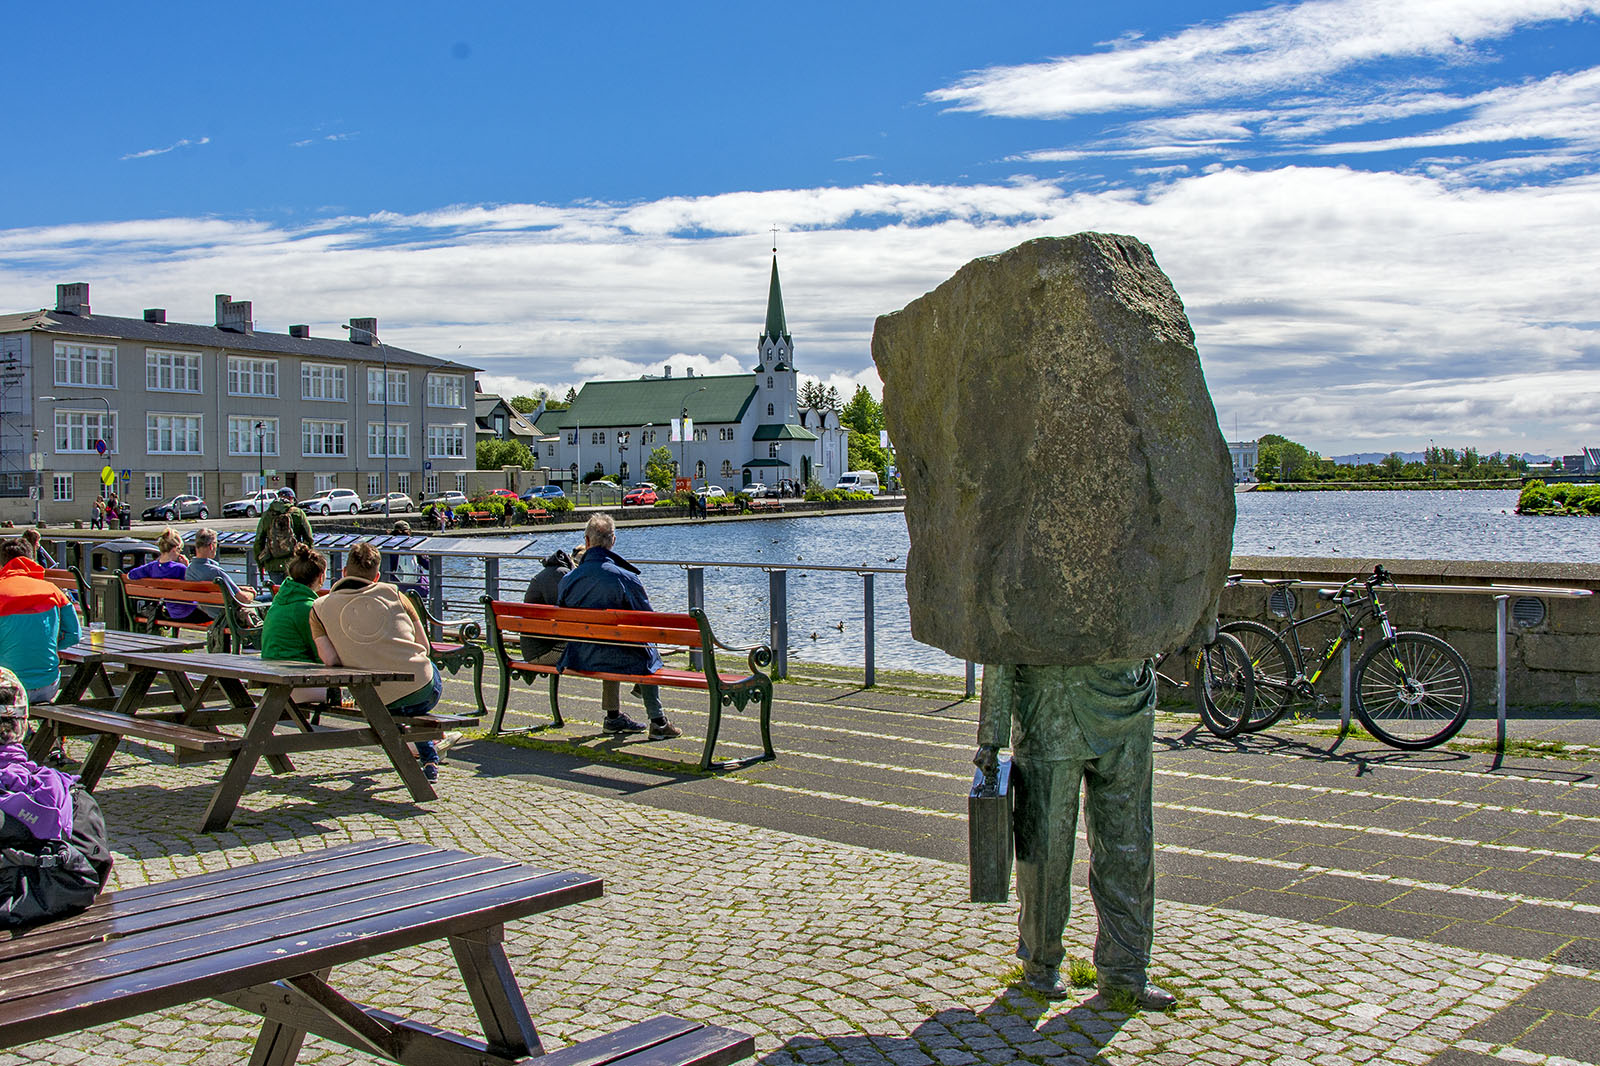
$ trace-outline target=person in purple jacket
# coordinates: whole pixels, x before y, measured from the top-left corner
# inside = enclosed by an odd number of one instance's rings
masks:
[[[156,559],[134,568],[127,573],[128,577],[136,580],[153,579],[184,579],[189,560],[181,553],[181,536],[173,529],[167,526],[158,537],[156,543],[160,553]],[[175,620],[186,620],[195,612],[195,608],[189,604],[167,603],[162,605],[166,617]]]

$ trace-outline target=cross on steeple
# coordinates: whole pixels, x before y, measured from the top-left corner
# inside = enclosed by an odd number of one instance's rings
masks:
[[[776,244],[776,237],[778,232],[778,228],[775,224],[771,229],[772,235],[772,248],[774,255],[777,251]]]

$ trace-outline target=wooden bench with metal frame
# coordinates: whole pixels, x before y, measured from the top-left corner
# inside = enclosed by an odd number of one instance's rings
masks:
[[[92,592],[82,572],[76,567],[45,568],[41,576],[71,596],[82,613],[85,622],[95,622],[95,615]]]
[[[619,713],[619,684],[653,685],[706,691],[709,696],[709,720],[699,768],[710,770],[724,705],[740,710],[757,701],[763,754],[719,764],[724,769],[776,758],[769,733],[773,688],[771,677],[759,669],[772,663],[771,647],[732,648],[715,639],[704,612],[694,608],[686,614],[569,608],[495,600],[483,596],[490,644],[501,667],[501,685],[490,735],[500,734],[514,677],[532,685],[536,676],[547,676],[551,711],[554,725],[564,724],[557,694],[562,675],[603,681],[602,705],[608,714]],[[580,641],[637,647],[651,644],[682,647],[701,656],[702,668],[688,670],[668,667],[651,674],[568,670],[521,660],[519,643],[513,651],[506,642],[524,635],[555,641]],[[723,675],[716,666],[716,650],[747,654],[749,675]]]
[[[294,1066],[307,1034],[404,1066],[728,1066],[755,1053],[750,1035],[665,1015],[546,1054],[504,946],[506,923],[602,896],[602,879],[585,873],[542,870],[501,859],[394,840],[365,841],[102,894],[86,911],[0,942],[0,1049],[22,1047],[145,1014],[212,999],[262,1017],[251,1063]],[[333,983],[334,968],[441,940],[447,941],[484,1039],[442,1029],[349,999]]]
[[[433,616],[420,592],[416,588],[406,587],[400,590],[412,604],[430,634],[437,631],[456,640],[430,641],[430,659],[436,666],[453,674],[468,666],[472,668],[474,693],[480,718],[488,713],[482,691],[484,660],[484,650],[481,644],[482,628],[475,619],[441,619]]]
[[[226,605],[224,595],[212,581],[191,581],[180,579],[132,578],[118,569],[113,575],[112,593],[119,608],[123,624],[129,631],[155,633],[161,628],[210,631],[216,620],[198,609],[202,606],[223,609]],[[176,619],[141,613],[136,606],[146,603],[187,605],[195,608],[195,613],[184,619]]]

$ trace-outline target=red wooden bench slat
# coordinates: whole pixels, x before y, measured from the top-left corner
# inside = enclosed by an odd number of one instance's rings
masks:
[[[131,579],[124,576],[123,581],[128,598],[134,600],[158,600],[169,602],[223,606],[222,592],[211,582],[191,581],[176,579]]]

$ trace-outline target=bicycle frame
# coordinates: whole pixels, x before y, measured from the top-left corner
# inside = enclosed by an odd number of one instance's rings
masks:
[[[1289,617],[1277,633],[1293,656],[1297,677],[1289,684],[1303,695],[1310,696],[1314,686],[1333,662],[1346,643],[1359,638],[1362,628],[1375,618],[1386,638],[1394,636],[1392,624],[1378,594],[1376,581],[1367,584],[1365,597],[1352,598],[1353,586],[1364,579],[1352,578],[1340,586],[1332,607],[1301,619]],[[1308,652],[1299,635],[1299,629],[1335,614],[1340,615],[1339,629],[1320,655],[1310,660],[1315,669],[1307,673]]]

